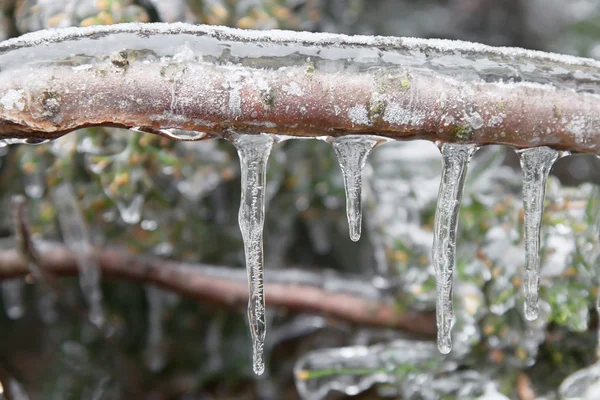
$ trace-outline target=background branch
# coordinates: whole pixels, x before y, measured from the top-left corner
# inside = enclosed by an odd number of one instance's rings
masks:
[[[343,321],[365,325],[394,328],[432,338],[436,331],[433,313],[402,310],[391,301],[376,297],[375,292],[365,289],[364,279],[345,278],[330,271],[326,273],[314,273],[291,269],[269,271],[265,287],[267,305],[286,308],[295,311],[321,313]],[[246,272],[241,269],[175,262],[152,256],[137,256],[115,248],[96,249],[95,255],[104,276],[122,278],[138,282],[150,283],[173,291],[184,296],[229,307],[245,307],[247,303],[247,291]],[[43,242],[37,246],[41,261],[41,268],[55,275],[73,275],[78,273],[75,255],[63,245]],[[0,279],[29,274],[25,260],[16,250],[2,250],[0,254]],[[336,286],[330,290],[325,285],[331,286],[334,281]]]

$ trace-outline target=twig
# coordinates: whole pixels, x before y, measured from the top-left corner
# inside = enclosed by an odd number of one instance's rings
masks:
[[[451,41],[366,37],[274,31],[262,32],[180,24],[123,25],[44,31],[0,43],[0,138],[18,137],[33,140],[51,139],[85,126],[137,127],[150,132],[168,135],[163,129],[174,128],[206,132],[208,137],[231,129],[251,133],[261,132],[301,136],[376,134],[399,139],[422,139],[483,144],[508,144],[519,148],[545,145],[566,151],[594,153],[600,151],[600,95],[600,63],[592,60],[517,49],[496,48]]]
[[[400,310],[393,302],[375,298],[364,293],[356,292],[342,292],[343,288],[357,287],[356,280],[346,279],[339,276],[316,274],[290,269],[268,272],[265,288],[267,305],[286,308],[295,311],[322,313],[337,319],[364,325],[394,328],[432,338],[435,334],[435,321],[432,313]],[[148,256],[136,256],[121,250],[112,248],[96,249],[96,257],[104,276],[128,279],[139,282],[150,283],[173,291],[181,295],[205,302],[209,302],[231,307],[244,307],[247,303],[247,287],[245,272],[240,269],[181,263]],[[70,275],[77,274],[76,257],[65,246],[58,244],[39,243],[38,248],[42,261],[41,268],[57,275]],[[0,251],[0,279],[18,276],[28,273],[26,263],[16,250]],[[334,279],[338,281],[336,292],[319,286]]]

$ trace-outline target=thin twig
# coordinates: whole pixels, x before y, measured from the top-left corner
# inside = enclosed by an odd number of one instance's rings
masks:
[[[295,311],[321,313],[336,319],[364,325],[395,328],[424,336],[431,337],[435,335],[435,323],[432,313],[402,310],[392,301],[377,298],[357,292],[344,292],[339,289],[356,287],[355,281],[338,276],[309,273],[301,270],[285,270],[269,271],[265,285],[267,305],[286,308]],[[243,270],[233,268],[181,263],[152,256],[136,256],[119,249],[104,248],[95,250],[97,259],[104,276],[122,278],[138,282],[150,283],[173,291],[184,296],[229,307],[244,307],[247,303],[247,290],[246,277]],[[41,268],[56,275],[72,275],[78,273],[74,254],[63,245],[45,243],[38,246],[42,262]],[[0,251],[0,279],[23,275],[28,272],[25,262],[16,250]],[[318,285],[336,278],[339,284],[334,291]]]

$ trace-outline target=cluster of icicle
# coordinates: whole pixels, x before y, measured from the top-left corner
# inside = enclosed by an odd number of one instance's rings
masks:
[[[265,219],[266,176],[268,160],[273,145],[292,137],[276,135],[232,133],[226,137],[237,149],[241,167],[241,202],[239,212],[239,224],[244,244],[249,290],[248,316],[253,347],[253,369],[256,374],[261,375],[265,370],[264,351],[266,330],[264,284],[263,228]],[[478,148],[476,144],[437,143],[443,159],[443,167],[435,216],[432,261],[436,277],[437,302],[436,309],[439,351],[444,354],[450,353],[452,347],[451,332],[453,317],[452,290],[455,265],[456,239],[459,212],[468,165]],[[525,237],[526,261],[523,279],[524,297],[524,315],[527,320],[535,320],[538,316],[538,293],[540,270],[540,232],[545,193],[545,184],[553,163],[560,157],[568,154],[545,146],[518,150],[523,173],[523,199],[525,215]],[[73,194],[71,184],[62,184],[54,190],[53,197],[57,200],[59,221],[66,241],[77,256],[81,272],[81,286],[90,307],[90,320],[100,326],[104,318],[102,310],[99,272],[91,255],[89,235]],[[318,137],[331,144],[340,165],[345,186],[347,215],[351,241],[359,241],[361,234],[362,210],[362,173],[368,156],[377,146],[391,140],[383,137],[367,135],[349,135],[337,137]],[[3,285],[4,297],[13,313],[19,314],[18,300],[20,289],[13,281],[6,281]]]
[[[242,190],[239,223],[244,243],[249,284],[249,295],[248,314],[253,344],[253,366],[255,373],[260,374],[264,371],[265,305],[263,278],[263,229],[265,214],[265,197],[267,161],[274,142],[282,140],[281,136],[265,135],[232,134],[229,138],[237,149],[241,164]],[[436,276],[437,296],[436,312],[438,332],[438,348],[444,355],[451,351],[451,330],[453,318],[452,292],[456,247],[456,235],[460,205],[468,166],[479,146],[473,144],[437,143],[443,157],[443,168],[435,217],[432,260]],[[527,320],[535,320],[538,315],[538,292],[540,268],[540,233],[546,181],[553,164],[563,153],[547,147],[538,147],[518,150],[523,172],[523,198],[525,214],[526,265],[524,275],[524,314]],[[361,234],[362,208],[362,172],[371,151],[389,139],[375,136],[350,135],[333,138],[323,138],[332,145],[341,168],[345,187],[347,214],[350,236],[353,241],[358,241]]]

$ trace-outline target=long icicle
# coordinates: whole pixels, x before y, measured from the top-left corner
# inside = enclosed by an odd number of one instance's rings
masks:
[[[101,327],[104,322],[104,314],[102,306],[102,298],[100,270],[93,254],[90,236],[84,219],[80,209],[71,183],[65,182],[53,188],[51,193],[62,235],[68,248],[72,250],[76,256],[79,273],[79,283],[84,297],[89,308],[89,319],[94,324]]]
[[[268,159],[273,145],[273,138],[267,135],[253,135],[235,134],[230,138],[236,148],[240,159],[241,169],[241,202],[239,212],[239,224],[244,243],[249,287],[249,294],[248,315],[253,345],[253,369],[258,376],[264,372],[264,345],[266,330],[264,289],[263,284],[263,230],[265,215],[266,172]]]
[[[446,354],[450,352],[452,346],[451,341],[451,328],[453,316],[452,294],[453,276],[455,265],[456,234],[459,212],[466,175],[469,163],[478,146],[470,144],[458,144],[446,143],[441,146],[441,151],[443,159],[443,169],[438,196],[434,225],[433,264],[436,275],[437,300],[436,309],[436,315],[438,334],[438,347],[441,353]]]
[[[348,136],[337,137],[331,140],[331,144],[334,150],[343,175],[346,197],[346,210],[349,227],[350,239],[355,242],[359,240],[361,235],[362,213],[362,173],[369,154],[377,145],[383,141],[382,138],[372,136],[352,135]]]
[[[537,147],[518,151],[523,175],[523,197],[525,224],[525,239],[526,263],[523,277],[524,303],[524,316],[529,321],[537,319],[539,313],[538,302],[538,295],[540,268],[540,233],[544,203],[546,181],[552,166],[561,153],[548,147]]]

